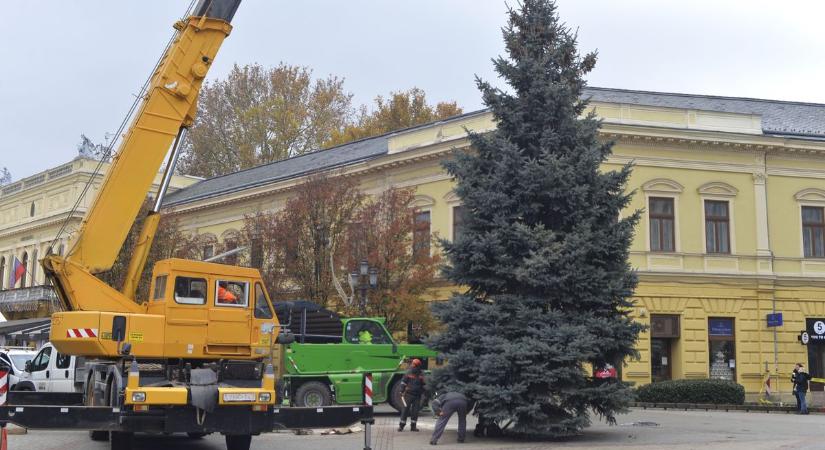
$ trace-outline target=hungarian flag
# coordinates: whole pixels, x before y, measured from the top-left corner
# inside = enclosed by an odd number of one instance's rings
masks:
[[[11,268],[10,275],[10,287],[13,289],[16,284],[24,275],[26,271],[25,266],[21,263],[17,257],[15,257]]]

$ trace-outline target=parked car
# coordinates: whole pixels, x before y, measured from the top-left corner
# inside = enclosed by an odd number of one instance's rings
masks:
[[[9,366],[11,370],[9,374],[9,388],[14,391],[21,379],[25,379],[29,376],[25,371],[26,363],[34,358],[36,352],[32,350],[20,349],[4,349],[0,351],[0,358]]]
[[[50,343],[46,343],[32,359],[25,365],[25,376],[17,385],[16,390],[44,392],[82,392],[82,384],[85,379],[85,363],[82,358],[59,353]]]

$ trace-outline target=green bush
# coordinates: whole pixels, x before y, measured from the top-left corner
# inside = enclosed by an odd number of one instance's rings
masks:
[[[708,379],[700,380],[672,380],[653,383],[639,387],[636,392],[637,400],[641,402],[658,403],[694,403],[717,404],[733,404],[740,405],[745,403],[745,390],[743,386],[732,381]]]

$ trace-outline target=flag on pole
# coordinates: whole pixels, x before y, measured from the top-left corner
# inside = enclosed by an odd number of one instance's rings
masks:
[[[11,268],[10,275],[10,288],[14,288],[16,284],[24,275],[26,271],[26,268],[15,255],[14,261]]]

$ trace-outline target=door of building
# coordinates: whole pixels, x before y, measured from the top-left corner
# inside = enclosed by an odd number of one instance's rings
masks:
[[[671,367],[672,363],[671,350],[671,339],[667,338],[651,338],[651,374],[653,382],[668,380],[672,379],[672,374]]]
[[[653,382],[668,380],[672,379],[673,375],[673,343],[680,338],[679,315],[653,314],[651,318],[651,378]]]

